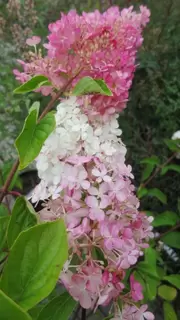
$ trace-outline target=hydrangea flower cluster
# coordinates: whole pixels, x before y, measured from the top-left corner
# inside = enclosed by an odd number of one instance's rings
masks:
[[[120,111],[125,108],[135,69],[136,50],[140,47],[143,41],[142,34],[143,29],[149,21],[150,11],[145,7],[140,5],[140,13],[135,13],[132,6],[126,9],[120,11],[118,7],[112,7],[102,14],[97,10],[92,13],[85,13],[78,15],[76,11],[72,10],[67,15],[62,14],[61,19],[49,25],[50,34],[48,37],[48,43],[44,45],[48,52],[46,57],[42,58],[41,51],[34,53],[30,52],[28,62],[19,61],[25,71],[19,73],[18,69],[13,71],[17,79],[23,82],[27,81],[32,76],[41,74],[47,76],[53,85],[41,89],[42,94],[47,95],[52,94],[54,88],[59,89],[67,80],[75,75],[80,69],[82,70],[78,77],[74,80],[73,87],[81,77],[89,75],[94,78],[100,79],[104,79],[107,84],[113,93],[113,97],[107,97],[99,95],[91,95],[90,102],[94,109],[102,114],[111,107],[115,110]],[[28,41],[29,45],[35,45],[40,41]]]
[[[35,75],[44,74],[50,81],[52,85],[40,89],[43,95],[53,94],[55,90],[59,90],[70,79],[76,75],[66,95],[69,96],[58,105],[56,115],[56,128],[46,141],[37,159],[37,168],[41,182],[35,189],[32,196],[33,203],[44,199],[44,207],[40,212],[40,216],[43,221],[52,221],[60,218],[64,219],[67,228],[69,245],[69,257],[60,276],[59,281],[64,285],[75,300],[79,301],[82,307],[95,309],[100,305],[108,305],[113,299],[114,303],[115,316],[114,320],[120,319],[127,320],[153,320],[154,316],[148,311],[146,305],[139,307],[138,301],[143,300],[142,287],[131,273],[129,287],[125,287],[124,280],[130,267],[135,265],[139,257],[143,255],[143,249],[148,247],[148,240],[153,237],[151,222],[153,217],[148,217],[143,213],[138,211],[139,202],[134,193],[134,187],[131,181],[133,177],[130,166],[125,164],[126,148],[122,142],[116,112],[122,110],[126,105],[136,65],[136,52],[143,42],[142,33],[143,29],[149,20],[150,12],[146,7],[140,5],[140,13],[133,12],[133,7],[119,11],[119,7],[112,7],[102,14],[98,11],[78,15],[75,11],[71,11],[66,15],[62,14],[61,19],[49,25],[50,34],[46,46],[48,51],[47,56],[43,57],[36,47],[40,40],[37,36],[27,40],[27,44],[35,47],[35,53],[30,52],[30,61],[26,62],[20,61],[24,71],[13,70],[17,79],[23,82]],[[103,79],[112,91],[111,97],[94,94],[78,98],[71,96],[72,89],[79,79],[85,76],[90,76],[96,79]],[[122,311],[118,306],[118,299],[122,300],[123,306]]]
[[[142,288],[131,274],[130,281],[130,291],[125,288],[123,281],[127,270],[136,263],[139,257],[143,255],[143,249],[147,247],[149,238],[153,237],[151,224],[152,218],[138,211],[139,202],[133,192],[134,188],[130,179],[134,177],[131,172],[131,167],[125,165],[125,159],[126,149],[120,138],[121,131],[118,127],[117,114],[100,116],[86,115],[83,108],[75,97],[71,97],[58,104],[56,115],[56,128],[46,141],[37,160],[37,167],[41,182],[36,188],[32,197],[33,202],[50,198],[40,213],[41,220],[50,221],[60,218],[64,219],[66,224],[69,238],[69,258],[59,279],[65,286],[75,300],[79,301],[83,308],[95,308],[99,305],[107,305],[112,299],[116,300],[119,296],[127,305],[143,299]],[[128,314],[123,319],[136,319],[134,315],[142,311],[134,306],[131,313],[126,306],[123,312]],[[148,320],[153,319],[146,311]]]

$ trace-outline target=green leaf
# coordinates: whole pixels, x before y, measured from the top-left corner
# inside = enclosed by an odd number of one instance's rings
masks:
[[[180,232],[174,232],[176,231],[169,233],[164,236],[161,238],[164,243],[171,247],[175,248],[180,249]]]
[[[34,210],[30,203],[22,196],[17,198],[13,208],[11,217],[8,228],[7,236],[8,246],[11,247],[16,239],[20,233],[21,232],[37,224],[37,218]]]
[[[173,307],[172,304],[169,303],[165,301],[163,304],[164,318],[164,320],[178,320],[177,316]]]
[[[164,141],[165,143],[171,151],[176,152],[177,150],[177,153],[180,149],[179,144],[180,144],[180,140],[178,138],[177,140],[165,139]]]
[[[174,226],[179,220],[179,218],[177,214],[173,212],[170,211],[166,211],[162,213],[157,215],[154,220],[153,223],[152,223],[154,227],[163,226]]]
[[[139,262],[137,266],[137,270],[141,272],[143,274],[147,275],[149,277],[158,281],[159,279],[159,277],[157,273],[156,267],[157,266],[149,263],[150,262],[146,262],[142,261],[144,262]]]
[[[145,303],[150,300],[150,301],[155,299],[157,294],[157,288],[160,283],[160,282],[138,270],[134,273],[135,279],[142,285],[143,289],[143,293],[144,297],[143,302]]]
[[[137,194],[139,199],[140,199],[146,195],[148,194],[148,189],[140,186],[138,189]]]
[[[1,281],[1,289],[11,298],[23,308],[27,310],[31,308],[47,296],[48,296],[55,286],[63,265],[67,259],[68,255],[68,248],[66,230],[63,220],[57,220],[57,221],[40,224],[33,227],[21,233],[14,243],[9,254],[8,260],[5,265]]]
[[[20,320],[29,320],[32,318],[22,309],[12,300],[7,296],[0,290],[0,319],[3,320],[9,320],[13,319]]]
[[[164,204],[168,203],[167,202],[167,196],[160,190],[156,188],[152,188],[154,189],[149,189],[148,192],[148,196],[149,196],[155,197]]]
[[[51,85],[51,84],[48,79],[48,78],[42,75],[38,75],[33,77],[32,78],[17,88],[13,91],[16,94],[22,94],[30,92],[35,90],[38,89],[43,86],[47,86]]]
[[[155,156],[152,156],[148,158],[146,158],[140,161],[140,163],[145,164],[149,164],[156,165],[160,164],[160,161],[158,157],[154,155]]]
[[[38,155],[45,141],[55,128],[55,118],[53,113],[51,112],[46,115],[39,123],[37,123],[38,113],[38,108],[34,108],[36,109],[32,109],[25,121],[24,127],[23,127],[22,131],[16,140],[15,144],[19,155],[20,163],[20,169],[23,169],[29,165]]]
[[[73,90],[72,95],[78,96],[87,94],[91,94],[95,93],[108,96],[112,96],[112,92],[111,91],[103,80],[98,79],[94,79],[88,76],[81,79],[80,79]]]
[[[0,220],[0,250],[2,250],[6,242],[6,237],[7,229],[9,221],[10,216],[9,218],[9,216],[4,216],[6,217],[1,217]]]
[[[37,320],[68,320],[74,309],[76,307],[77,303],[69,294],[69,293],[66,292],[61,295],[55,298],[51,301],[43,308],[38,317]]]
[[[156,270],[157,253],[156,250],[150,247],[148,248],[146,248],[145,251],[145,262],[146,262],[151,265],[151,269],[153,266]]]
[[[165,285],[161,285],[158,289],[158,295],[165,300],[170,301],[174,300],[175,299],[177,294],[177,290],[175,288]]]
[[[157,268],[157,272],[160,279],[163,279],[165,277],[166,271],[165,269],[158,266]],[[164,261],[163,262],[164,264]]]
[[[154,279],[151,278],[153,277],[146,277],[146,289],[148,297],[149,300],[152,301],[150,300],[155,300],[157,294],[157,290],[158,286],[160,283],[160,282]]]
[[[28,112],[30,115],[31,111],[36,110],[38,110],[38,114],[39,112],[40,106],[40,102],[39,101],[35,101],[29,109],[29,112]]]
[[[1,204],[0,207],[0,218],[3,217],[10,215],[9,214],[9,212],[7,208],[4,204]]]
[[[39,304],[35,306],[31,309],[27,311],[29,312],[27,313],[29,313],[33,320],[37,320],[39,314],[43,307],[43,304]]]
[[[171,171],[175,171],[179,173],[180,173],[180,166],[178,165],[172,164],[167,166],[166,166],[162,168],[161,173],[161,175],[163,175],[167,173],[168,171],[173,170]]]
[[[180,274],[171,274],[173,275],[165,276],[163,279],[167,281],[176,287],[180,290]]]
[[[142,173],[142,177],[141,180],[143,181],[147,180],[153,171],[155,166],[154,164],[147,164],[145,168]]]

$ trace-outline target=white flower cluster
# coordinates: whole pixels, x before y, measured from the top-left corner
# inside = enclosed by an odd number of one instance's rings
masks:
[[[78,103],[76,97],[72,97],[58,104],[56,116],[56,128],[46,141],[37,160],[37,164],[36,164],[41,183],[36,189],[32,201],[36,202],[40,199],[42,200],[50,196],[56,197],[62,189],[60,186],[63,180],[63,188],[70,185],[71,187],[77,183],[84,188],[88,188],[87,173],[83,166],[81,164],[74,166],[66,162],[68,158],[74,156],[95,156],[107,163],[112,162],[117,154],[122,160],[124,162],[126,151],[125,147],[120,139],[121,131],[118,127],[117,115],[113,115],[109,116],[108,120],[104,121],[103,117],[98,116],[92,121],[82,112],[82,108]]]

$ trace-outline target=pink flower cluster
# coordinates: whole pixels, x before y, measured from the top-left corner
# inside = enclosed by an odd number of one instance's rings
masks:
[[[132,175],[130,166],[124,164],[126,150],[120,138],[121,131],[118,127],[117,115],[88,117],[84,113],[83,108],[74,96],[60,103],[57,108],[56,119],[56,128],[46,141],[37,160],[37,167],[41,181],[35,190],[31,200],[35,202],[41,199],[51,198],[40,212],[41,220],[50,221],[61,218],[65,221],[69,238],[69,258],[59,278],[75,300],[79,301],[82,307],[96,309],[98,305],[107,305],[112,299],[116,301],[118,297],[127,304],[136,302],[143,299],[141,286],[131,274],[130,283],[130,293],[124,286],[123,280],[128,269],[137,262],[138,258],[143,255],[143,249],[148,247],[149,238],[153,237],[151,222],[152,218],[138,211],[139,202],[134,193],[134,187],[131,182]],[[134,319],[129,317],[128,320]]]
[[[67,227],[69,246],[69,257],[60,276],[59,281],[64,285],[75,300],[79,301],[82,307],[95,309],[100,305],[108,305],[113,299],[115,306],[115,319],[138,320],[142,319],[153,320],[154,316],[146,310],[147,306],[138,307],[137,302],[143,299],[142,288],[131,273],[129,286],[125,288],[125,279],[130,268],[137,263],[138,258],[143,255],[143,250],[148,247],[148,240],[153,237],[151,222],[153,217],[148,217],[143,213],[138,211],[139,202],[134,193],[134,187],[131,181],[133,177],[130,166],[125,165],[125,157],[126,149],[120,138],[121,132],[115,111],[120,111],[125,107],[135,68],[136,53],[143,41],[142,32],[144,26],[148,23],[150,14],[147,8],[140,6],[140,13],[133,12],[133,7],[119,11],[118,7],[112,7],[102,14],[97,11],[90,13],[84,13],[80,16],[75,11],[71,11],[66,15],[62,14],[61,19],[49,25],[50,34],[46,46],[48,52],[47,56],[42,58],[36,47],[40,39],[36,36],[26,42],[31,46],[35,46],[35,53],[31,53],[31,62],[21,62],[25,72],[14,71],[16,76],[22,83],[34,75],[42,74],[48,77],[53,86],[40,88],[43,95],[52,94],[54,89],[59,89],[73,76],[81,69],[81,72],[74,81],[68,91],[69,96],[73,87],[80,78],[88,75],[97,79],[104,79],[113,93],[112,97],[93,95],[79,99],[72,97],[65,99],[58,105],[56,115],[56,128],[46,141],[37,159],[37,167],[41,183],[36,187],[32,197],[33,202],[50,199],[44,203],[45,208],[41,210],[40,216],[43,221],[51,221],[60,218],[64,220]],[[121,311],[118,306],[118,297],[124,305]]]
[[[120,11],[118,7],[112,7],[102,14],[97,10],[92,13],[85,13],[78,15],[75,11],[71,11],[66,15],[62,14],[61,19],[49,25],[50,34],[48,37],[48,43],[44,45],[48,51],[47,55],[43,59],[40,53],[31,54],[28,62],[19,61],[25,71],[21,72],[14,70],[17,79],[23,82],[35,75],[41,74],[47,76],[52,83],[52,87],[45,87],[40,90],[45,95],[51,94],[54,88],[60,89],[64,83],[81,69],[81,72],[74,82],[73,85],[83,76],[91,76],[98,79],[104,79],[107,84],[113,93],[113,97],[108,97],[97,95],[91,96],[91,103],[94,109],[102,114],[109,108],[119,111],[125,108],[128,97],[128,93],[131,86],[136,64],[135,60],[137,50],[141,45],[143,41],[142,34],[143,29],[149,21],[150,11],[145,7],[140,5],[140,13],[135,13],[132,6],[126,9]],[[30,39],[28,39],[29,46],[39,42]]]

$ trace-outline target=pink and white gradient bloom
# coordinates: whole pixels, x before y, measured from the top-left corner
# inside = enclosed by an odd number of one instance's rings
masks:
[[[130,179],[132,176],[130,168],[125,165],[125,155],[126,149],[119,136],[117,117],[113,114],[107,117],[83,117],[85,110],[81,107],[74,96],[58,104],[56,116],[57,125],[55,130],[46,141],[37,159],[38,172],[41,179],[41,183],[34,192],[33,199],[47,195],[53,199],[46,203],[46,207],[40,212],[41,220],[52,220],[62,218],[66,223],[69,240],[69,256],[76,256],[78,263],[75,267],[70,261],[66,270],[60,275],[60,279],[73,297],[85,308],[95,308],[99,305],[106,305],[119,297],[126,302],[126,296],[134,303],[143,299],[141,286],[131,274],[130,281],[130,290],[128,294],[124,292],[125,288],[122,282],[127,270],[137,263],[138,259],[143,253],[143,249],[148,247],[148,239],[152,237],[151,217],[147,217],[144,213],[138,211],[139,202],[134,193],[134,187]],[[113,151],[111,157],[101,146],[106,142]],[[102,261],[95,254],[98,249],[106,262]],[[78,123],[79,120],[80,125],[76,127],[75,132],[71,123]],[[82,125],[85,129],[83,139],[81,133]],[[87,144],[91,146],[90,151],[86,149]],[[96,139],[96,148],[94,148],[94,139]],[[149,316],[145,311],[143,316]],[[140,312],[141,308],[135,311]]]
[[[40,220],[47,221],[63,219],[66,225],[69,245],[69,257],[59,278],[71,295],[85,309],[95,309],[100,305],[107,305],[113,300],[116,307],[118,296],[122,302],[122,309],[115,313],[115,319],[122,316],[122,320],[153,320],[154,316],[147,310],[147,306],[136,307],[136,302],[143,299],[141,285],[135,280],[133,275],[130,276],[130,293],[122,282],[130,268],[137,263],[139,257],[143,255],[143,249],[147,247],[149,239],[153,237],[151,222],[152,218],[138,211],[139,202],[134,192],[133,177],[130,166],[125,163],[126,148],[120,137],[122,132],[119,128],[118,117],[116,113],[124,109],[128,100],[129,93],[136,65],[136,54],[143,41],[142,32],[149,19],[150,13],[146,7],[141,6],[139,13],[134,12],[132,7],[120,11],[118,7],[112,7],[102,14],[97,10],[92,13],[83,13],[79,15],[73,10],[66,15],[62,14],[61,19],[49,25],[50,33],[46,44],[47,54],[44,58],[37,52],[31,62],[20,61],[24,72],[14,71],[18,80],[23,82],[35,75],[41,74],[47,76],[53,85],[41,90],[42,95],[52,94],[54,89],[59,90],[81,68],[81,72],[69,87],[68,98],[64,98],[59,104],[55,115],[56,125],[55,129],[45,142],[36,161],[40,183],[33,192],[32,201],[46,200],[44,207],[40,212]],[[103,79],[112,91],[111,97],[94,94],[79,98],[71,96],[72,89],[82,76],[90,76],[96,79]],[[34,37],[27,40],[27,44],[31,46],[37,45],[41,39]]]

